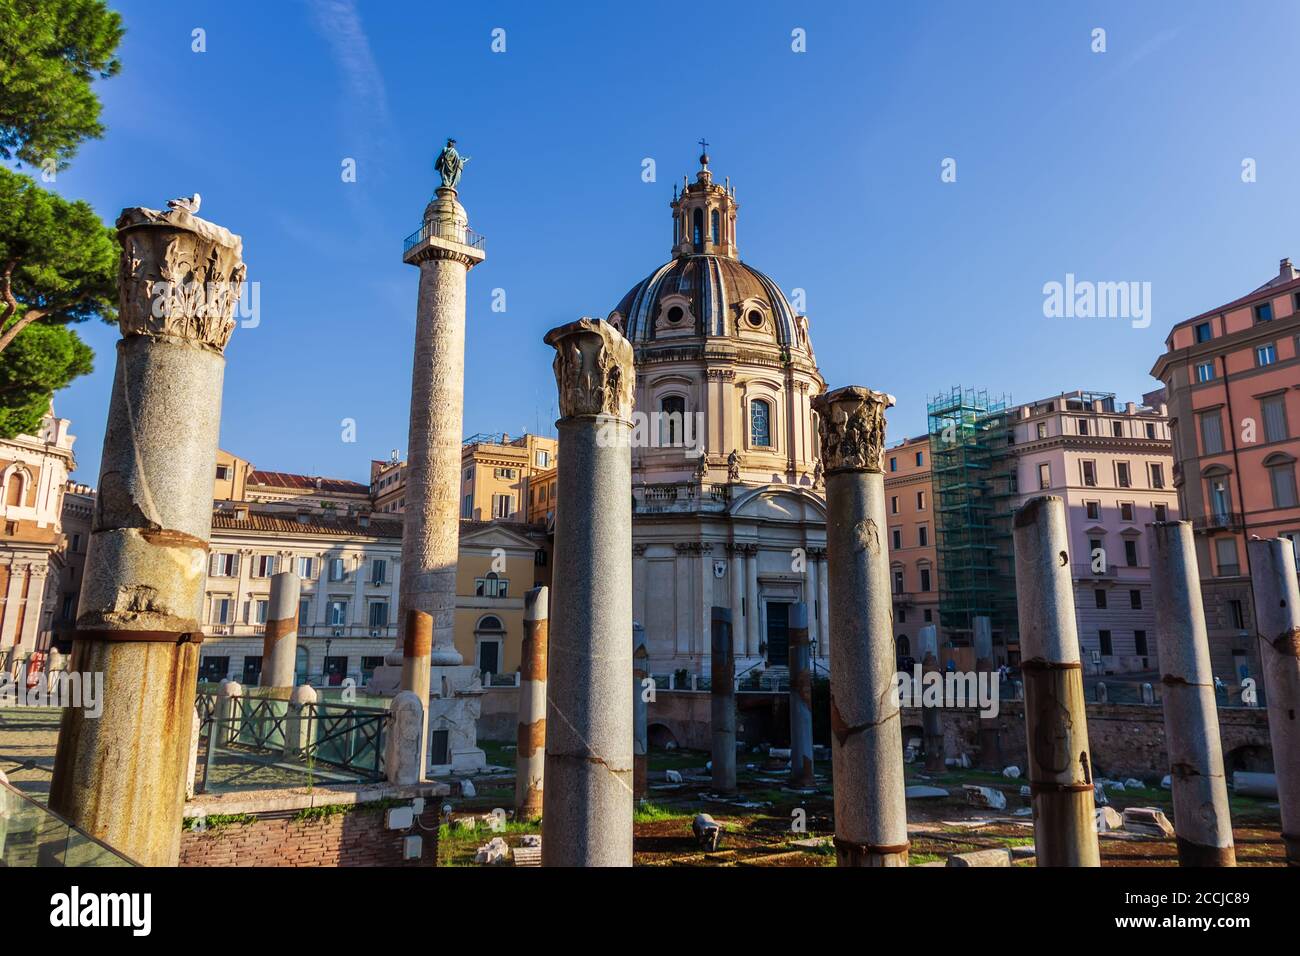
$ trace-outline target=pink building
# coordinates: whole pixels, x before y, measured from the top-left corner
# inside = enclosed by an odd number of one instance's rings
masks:
[[[1247,295],[1176,324],[1166,339],[1166,350],[1150,373],[1165,383],[1174,441],[1174,478],[1183,514],[1194,522],[1215,674],[1238,679],[1259,671],[1254,644],[1253,603],[1245,541],[1251,536],[1300,538],[1300,503],[1297,499],[1296,461],[1300,454],[1300,441],[1289,422],[1300,421],[1300,273],[1284,258],[1276,276]]]

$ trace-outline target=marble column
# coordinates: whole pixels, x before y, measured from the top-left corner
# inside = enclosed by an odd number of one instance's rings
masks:
[[[535,820],[543,815],[543,797],[545,762],[548,621],[549,588],[542,586],[525,592],[524,631],[521,654],[516,750],[516,777],[515,798],[516,820]]]
[[[973,643],[976,659],[975,670],[987,676],[983,677],[995,692],[1000,691],[1000,684],[994,657],[992,638],[991,621],[987,615],[973,616]],[[979,721],[979,766],[982,770],[1002,770],[1001,743],[997,717],[980,716]]]
[[[557,351],[554,365],[560,406],[553,608],[548,653],[548,695],[546,741],[546,812],[543,819],[543,866],[630,866],[632,862],[633,774],[633,713],[627,698],[628,675],[632,672],[631,501],[631,420],[634,374],[632,346],[604,320],[584,318],[549,331],[544,340]]]
[[[943,727],[941,706],[926,706],[921,702],[921,712],[925,754],[925,768],[927,772],[942,773],[946,768],[945,738]],[[937,674],[939,681],[943,680],[943,672],[938,659],[938,648],[937,627],[932,624],[923,626],[919,629],[917,642],[923,674]]]
[[[482,249],[466,243],[468,218],[452,187],[440,187],[425,212],[419,239],[404,254],[403,260],[420,270],[416,323],[403,525],[398,650],[402,645],[407,610],[416,609],[433,617],[432,666],[458,666],[464,662],[454,643],[456,563],[458,558],[467,271],[486,258]],[[395,652],[387,663],[401,664],[401,655]]]
[[[881,457],[885,436],[885,410],[894,404],[893,396],[850,385],[818,397],[813,404],[818,416],[825,471],[827,506],[827,547],[829,560],[830,626],[836,636],[836,650],[831,662],[831,723],[837,860],[841,866],[907,866],[908,850],[899,695],[893,691],[896,666],[885,532],[886,525]]]
[[[186,211],[127,208],[116,222],[121,247],[119,340],[102,455],[99,486],[80,595],[72,670],[104,674],[103,713],[95,720],[76,707],[64,710],[49,801],[50,808],[144,866],[177,865],[196,687],[203,601],[226,345],[235,326],[233,312],[245,274],[239,237]]]
[[[731,615],[734,628],[741,628],[745,620],[744,607],[745,554],[742,545],[732,544],[729,548],[730,558],[728,570],[730,605]]]
[[[1013,521],[1015,570],[1024,681],[1028,782],[1031,792],[1038,866],[1100,866],[1094,815],[1093,772],[1088,735],[1064,501],[1055,495],[1031,498],[1016,512]]]
[[[427,613],[414,608],[408,608],[405,614],[404,626],[403,659],[400,677],[400,690],[412,692],[421,701],[424,717],[420,737],[420,779],[425,779],[429,758],[429,724],[432,671],[430,662],[433,637],[433,617]]]
[[[746,557],[745,634],[746,655],[751,658],[759,657],[762,638],[760,631],[760,622],[761,618],[758,575],[759,549],[757,545],[745,544]]]
[[[790,687],[789,691],[791,763],[790,782],[792,787],[804,789],[815,787],[813,755],[812,664],[810,649],[808,604],[801,602],[790,605],[789,610],[789,659]]]
[[[1170,777],[1180,865],[1187,866],[1236,866],[1236,862],[1209,647],[1192,525],[1189,521],[1150,524],[1149,553],[1159,662],[1161,666],[1166,749],[1170,763]]]
[[[1300,685],[1300,594],[1292,542],[1284,538],[1247,541],[1259,639],[1259,650],[1265,688],[1270,738],[1273,752],[1281,821],[1281,833],[1289,866],[1300,866]]]
[[[639,799],[645,798],[648,792],[648,725],[649,665],[648,645],[645,630],[641,624],[633,622],[633,669],[634,759],[634,795]]]
[[[818,576],[819,596],[819,606],[818,611],[820,636],[819,649],[822,657],[829,659],[831,655],[831,636],[829,621],[829,596],[828,581],[829,575],[825,549],[819,549],[820,572]]]
[[[732,622],[729,609],[714,606],[711,610],[711,673],[710,677],[712,790],[719,794],[732,794],[736,792],[736,723],[735,668]]]

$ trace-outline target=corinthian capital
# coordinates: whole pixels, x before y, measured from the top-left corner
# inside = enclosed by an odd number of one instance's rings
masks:
[[[136,207],[124,209],[116,223],[122,251],[120,258],[120,304],[119,323],[123,338],[138,335],[162,336],[187,340],[219,352],[223,351],[235,326],[233,315],[245,277],[240,237],[183,209],[159,210]]]
[[[885,410],[895,404],[894,396],[860,386],[846,386],[813,399],[812,406],[818,415],[822,454],[828,475],[843,471],[881,472],[885,432]]]
[[[630,421],[633,404],[634,371],[632,347],[613,325],[602,319],[582,318],[574,322],[552,329],[543,340],[556,349],[554,368],[559,396],[560,413],[562,417],[607,415]]]

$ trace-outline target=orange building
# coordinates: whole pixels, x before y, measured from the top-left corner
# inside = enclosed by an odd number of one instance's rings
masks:
[[[891,584],[893,596],[896,647],[899,658],[919,656],[916,638],[920,628],[928,624],[939,626],[939,596],[929,436],[907,439],[885,451],[885,487]],[[945,638],[941,631],[938,639],[941,647]]]
[[[1214,673],[1237,678],[1259,673],[1254,643],[1254,611],[1246,540],[1252,536],[1300,538],[1300,503],[1297,499],[1296,471],[1300,440],[1290,422],[1300,423],[1300,273],[1284,258],[1277,275],[1251,293],[1174,325],[1166,341],[1166,350],[1150,372],[1166,385],[1174,448],[1174,480],[1183,516],[1194,523]]]

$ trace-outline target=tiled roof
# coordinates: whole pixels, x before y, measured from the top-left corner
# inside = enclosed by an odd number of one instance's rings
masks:
[[[254,470],[249,477],[249,484],[283,489],[308,491],[317,490],[330,493],[343,494],[368,495],[370,490],[368,485],[344,479],[329,478],[271,471]]]
[[[371,517],[367,526],[363,527],[356,516],[313,514],[308,514],[302,522],[294,515],[251,510],[244,518],[236,517],[235,513],[227,509],[214,510],[212,525],[214,531],[222,530],[293,534],[317,534],[339,536],[358,536],[402,538],[402,521]]]

